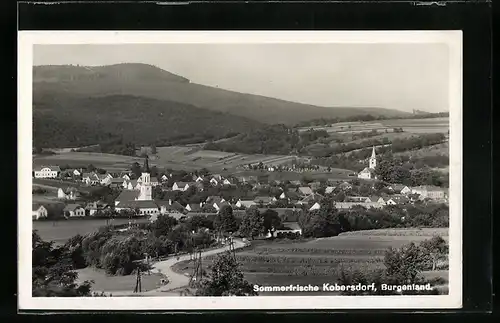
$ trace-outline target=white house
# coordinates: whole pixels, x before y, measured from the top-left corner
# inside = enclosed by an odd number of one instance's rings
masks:
[[[311,188],[309,187],[299,187],[298,190],[299,193],[305,196],[313,194],[313,192]]]
[[[37,178],[57,178],[61,171],[60,167],[58,166],[43,166],[35,168],[34,173],[34,177]]]
[[[334,192],[335,188],[334,186],[328,186],[327,188],[326,186],[325,193],[326,194],[330,194]]]
[[[175,182],[172,187],[172,190],[175,191],[187,191],[191,185],[189,184],[191,183],[183,182]]]
[[[374,171],[375,171],[376,165],[376,157],[375,148],[373,147],[371,156],[369,159],[369,166],[365,168],[358,174],[358,178],[367,179],[375,179],[377,178]]]
[[[395,193],[407,195],[412,193],[412,191],[409,187],[402,184],[392,184],[387,188]]]
[[[227,185],[231,185],[232,184],[231,181],[227,180],[229,179],[224,179],[222,182],[222,184]]]
[[[204,178],[203,180],[203,177],[199,176],[197,178],[196,176],[195,182],[203,182]]]
[[[127,174],[125,174],[121,177],[125,180],[130,181],[131,179],[129,175]]]
[[[165,174],[163,175],[162,175],[160,179],[161,179],[162,182],[164,182],[168,180],[168,178]]]
[[[192,212],[201,212],[202,206],[203,208],[203,204],[201,201],[199,204],[195,203],[187,204],[185,208],[187,211]]]
[[[442,188],[437,186],[426,185],[422,185],[422,186],[413,187],[411,190],[412,194],[419,194],[421,198],[422,199],[427,198],[437,200],[445,199],[446,197],[446,193],[445,189]]]
[[[73,175],[76,176],[80,176],[82,174],[78,169],[74,169],[73,171]]]
[[[302,230],[297,222],[283,222],[283,228],[275,230],[274,232],[274,236],[277,236],[279,232],[280,233],[297,233],[301,235],[302,234]]]
[[[68,204],[63,210],[65,217],[84,217],[85,215],[85,209],[80,206],[79,204]]]
[[[216,178],[211,178],[210,180],[210,184],[214,186],[217,186],[219,182]]]
[[[315,210],[319,210],[321,207],[319,203],[317,202],[308,210],[310,211]]]
[[[235,206],[239,208],[244,207],[244,208],[248,208],[252,206],[257,205],[257,203],[253,200],[243,200],[239,199],[236,203]]]
[[[37,204],[33,204],[32,207],[32,218],[33,220],[37,220],[41,218],[47,218],[48,214],[48,212],[46,208],[42,205]]]
[[[78,191],[74,188],[69,188],[65,191],[61,188],[59,188],[57,193],[58,199],[75,200],[77,197],[77,193]]]

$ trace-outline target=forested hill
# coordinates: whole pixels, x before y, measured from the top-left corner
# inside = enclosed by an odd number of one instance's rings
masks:
[[[193,106],[211,111],[223,112],[244,117],[268,124],[282,124],[293,125],[302,121],[321,118],[341,118],[363,114],[391,116],[409,115],[404,112],[394,110],[373,108],[339,107],[322,107],[292,102],[261,96],[235,92],[193,83],[183,77],[168,72],[151,65],[130,63],[96,67],[74,66],[35,66],[33,70],[33,90],[35,95],[46,93],[61,93],[78,97],[90,97],[116,95],[130,95],[168,101]]]
[[[249,131],[262,125],[256,121],[219,112],[211,111],[176,102],[125,95],[115,95],[99,97],[81,98],[59,93],[37,93],[33,96],[33,139],[35,147],[51,148],[68,147],[76,147],[101,143],[111,139],[122,138],[124,142],[132,142],[138,145],[155,143],[159,145],[168,144],[172,142],[181,143],[201,142],[210,139],[216,139],[237,133]]]

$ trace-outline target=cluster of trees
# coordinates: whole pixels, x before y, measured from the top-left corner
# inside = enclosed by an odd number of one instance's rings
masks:
[[[376,165],[375,172],[379,180],[391,183],[399,183],[410,186],[429,185],[448,187],[449,181],[448,174],[431,169],[427,167],[420,168],[416,168],[414,162],[408,159],[405,163],[405,158],[398,157],[394,158],[384,158]]]
[[[291,128],[282,124],[278,125],[264,126],[259,128],[239,135],[234,138],[221,142],[213,142],[206,144],[204,149],[251,154],[289,154],[298,153],[304,147],[330,136],[325,130],[317,130],[311,129],[304,132],[300,132],[296,129]]]
[[[78,246],[84,265],[104,269],[109,275],[127,275],[132,273],[140,267],[142,271],[148,268],[148,263],[144,262],[146,256],[156,258],[179,252],[190,252],[196,247],[205,248],[214,243],[214,239],[207,231],[208,227],[214,226],[206,217],[193,217],[183,222],[179,222],[175,218],[165,215],[161,215],[152,223],[130,228],[124,233],[116,232],[112,226],[103,227],[98,231],[79,238]]]
[[[107,152],[135,154],[134,145],[147,145],[155,141],[158,145],[171,144],[183,144],[221,138],[237,133],[260,127],[261,123],[249,119],[220,112],[212,111],[181,103],[127,95],[108,95],[96,97],[87,97],[75,96],[70,93],[51,93],[44,91],[34,92],[33,124],[33,138],[35,147],[47,148],[62,147],[79,147],[99,144],[101,152]]]
[[[32,295],[35,297],[79,297],[92,296],[91,290],[92,282],[86,281],[79,284],[76,281],[78,276],[74,270],[81,268],[81,254],[74,248],[75,240],[80,239],[77,237],[67,242],[65,245],[56,247],[53,242],[43,241],[37,232],[33,230],[32,237]]]
[[[364,285],[369,285],[374,283],[376,290],[362,291],[347,291],[342,293],[345,295],[358,295],[362,294],[381,295],[394,295],[399,293],[405,295],[440,294],[439,290],[434,288],[431,290],[403,290],[399,292],[391,290],[382,291],[381,284],[404,286],[405,285],[430,283],[430,281],[424,279],[421,273],[425,270],[434,270],[438,268],[439,262],[447,262],[448,252],[448,245],[444,239],[438,236],[432,238],[424,241],[417,245],[413,243],[408,244],[398,249],[394,248],[390,248],[386,251],[384,259],[385,269],[368,272],[355,271],[347,272],[342,268],[338,279],[338,283],[344,285],[356,285],[360,283]]]
[[[365,230],[392,228],[415,227],[449,227],[449,210],[447,205],[443,204],[422,204],[401,206],[397,205],[393,206],[387,206],[382,209],[377,209],[373,208],[367,209],[362,206],[355,206],[348,210],[338,210],[335,206],[335,197],[328,196],[319,201],[321,209],[300,213],[298,220],[303,236],[317,238],[335,236],[343,232]]]

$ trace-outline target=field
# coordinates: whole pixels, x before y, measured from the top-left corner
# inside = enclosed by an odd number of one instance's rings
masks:
[[[161,147],[157,148],[157,155],[158,159],[154,159],[158,164],[167,166],[170,165],[181,165],[193,168],[221,169],[225,168],[229,169],[233,169],[240,165],[254,164],[261,162],[267,165],[279,165],[288,163],[295,159],[293,156],[274,155],[249,155],[208,150],[204,150],[198,147],[194,146],[189,147],[185,146],[173,146],[171,147]]]
[[[104,226],[108,223],[106,219],[72,219],[70,220],[46,221],[33,221],[32,229],[37,230],[42,239],[48,241],[53,241],[58,244],[63,244],[70,238],[78,234],[83,235],[93,232]],[[113,219],[109,224],[119,225],[128,223],[128,219]],[[147,219],[137,219],[136,222],[147,222]]]
[[[410,242],[418,242],[428,239],[437,234],[447,239],[448,233],[447,229],[392,229],[388,230],[374,230],[344,233],[336,237],[297,242],[289,241],[254,241],[251,248],[237,252],[237,258],[247,280],[253,284],[264,285],[311,284],[336,283],[339,272],[342,268],[347,271],[354,270],[359,270],[364,272],[384,268],[383,260],[385,252],[389,247],[400,247]],[[184,262],[176,265],[174,269],[179,272],[192,272],[192,263]],[[437,275],[447,279],[447,271],[425,273],[425,275]],[[214,257],[207,257],[204,261],[204,266],[208,266]],[[286,295],[293,295],[293,293],[286,293]]]
[[[52,165],[63,165],[67,164],[71,166],[85,166],[92,164],[97,167],[105,169],[109,171],[120,171],[128,169],[135,162],[143,163],[143,159],[138,157],[126,156],[111,154],[80,152],[64,152],[56,155],[46,155],[34,156],[33,161],[33,166]]]
[[[444,117],[442,118],[407,119],[400,119],[382,120],[362,122],[361,121],[355,122],[344,122],[333,124],[330,126],[312,127],[313,128],[317,130],[324,129],[331,133],[348,133],[368,131],[374,130],[383,131],[387,130],[391,131],[395,128],[402,128],[405,132],[414,134],[429,133],[447,133],[449,129],[449,118]],[[311,127],[303,127],[299,130],[305,131],[311,128]]]
[[[78,276],[78,281],[82,282],[86,280],[93,280],[94,282],[92,290],[98,292],[107,292],[120,291],[118,292],[127,291],[131,292],[134,290],[136,282],[136,275],[116,276],[107,276],[103,270],[88,267],[83,269],[77,270]],[[161,286],[160,281],[164,276],[158,273],[152,273],[149,275],[144,273],[141,277],[141,287],[143,292],[155,289]]]

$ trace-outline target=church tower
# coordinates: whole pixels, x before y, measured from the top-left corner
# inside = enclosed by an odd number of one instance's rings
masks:
[[[375,169],[376,167],[376,158],[375,149],[373,145],[372,154],[369,160],[369,168],[371,169]]]
[[[139,200],[152,200],[152,189],[150,177],[150,173],[144,172],[143,171],[141,178],[142,178],[142,182],[140,188],[140,193],[138,199]]]

